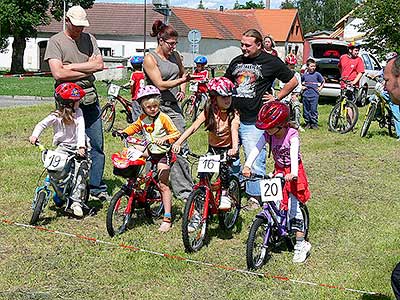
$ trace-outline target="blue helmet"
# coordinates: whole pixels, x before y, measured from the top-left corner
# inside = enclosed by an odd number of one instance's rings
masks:
[[[198,56],[194,59],[194,63],[203,65],[207,64],[207,58],[204,56]]]
[[[144,57],[142,56],[132,56],[130,60],[131,65],[139,65],[143,64]]]

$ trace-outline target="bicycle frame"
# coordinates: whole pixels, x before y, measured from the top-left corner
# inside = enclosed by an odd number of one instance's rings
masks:
[[[219,178],[213,183],[210,182],[209,176],[205,175],[207,176],[201,176],[200,179],[199,183],[196,184],[193,188],[193,190],[201,189],[205,189],[206,194],[205,201],[205,207],[204,212],[202,217],[202,221],[203,221],[208,218],[209,213],[214,214],[212,215],[218,214],[218,205],[220,200],[221,194],[221,187]],[[216,189],[215,193],[211,190],[211,186]]]
[[[258,218],[266,219],[267,220],[269,224],[273,225],[274,224],[277,226],[279,235],[283,237],[288,236],[288,230],[287,221],[288,211],[284,210],[284,211],[279,210],[274,202],[267,202],[263,204],[263,208],[261,212],[260,212],[255,216]],[[271,227],[269,227],[266,233],[264,241],[264,245],[266,245],[269,239],[271,232]],[[277,217],[279,217],[281,221],[278,221]]]

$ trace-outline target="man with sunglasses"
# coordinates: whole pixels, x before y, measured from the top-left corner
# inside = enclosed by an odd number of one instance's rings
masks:
[[[241,46],[242,54],[234,58],[231,62],[224,76],[230,79],[236,85],[237,94],[233,96],[233,101],[235,108],[240,112],[240,122],[239,135],[240,141],[243,146],[246,159],[253,148],[255,148],[260,136],[265,132],[255,127],[256,117],[265,101],[281,100],[286,96],[297,86],[298,82],[293,73],[279,58],[263,51],[263,41],[261,33],[254,29],[250,29],[243,33],[241,40]],[[250,197],[249,206],[253,208],[257,207],[260,194],[259,182],[255,182],[247,181],[246,192]],[[265,174],[265,165],[266,153],[264,148],[253,165],[252,173],[257,174]],[[287,84],[278,93],[276,97],[272,96],[273,83],[276,78]]]
[[[66,27],[64,31],[54,35],[49,39],[46,50],[44,59],[49,63],[50,69],[55,80],[55,87],[64,82],[74,82],[80,86],[85,90],[86,95],[81,102],[80,107],[82,109],[85,122],[86,133],[90,139],[91,148],[90,155],[93,163],[90,172],[89,180],[90,188],[90,192],[93,197],[102,201],[108,200],[107,187],[103,180],[103,176],[105,160],[103,135],[101,117],[101,111],[96,90],[94,84],[95,78],[92,74],[103,69],[103,59],[94,36],[88,33],[83,32],[84,28],[89,26],[85,10],[80,6],[73,6],[67,11],[65,21]]]

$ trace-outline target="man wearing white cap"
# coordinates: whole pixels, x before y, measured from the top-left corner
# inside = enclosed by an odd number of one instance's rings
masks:
[[[80,6],[73,6],[67,12],[65,20],[66,27],[64,31],[54,35],[49,39],[46,50],[44,59],[48,62],[53,76],[56,81],[55,87],[64,82],[74,82],[80,86],[85,90],[86,95],[80,105],[83,112],[85,121],[86,133],[89,136],[92,149],[90,153],[92,161],[92,165],[90,173],[90,191],[91,195],[103,201],[108,200],[107,187],[102,179],[104,170],[105,156],[103,150],[104,146],[101,117],[100,119],[101,111],[96,90],[94,84],[95,78],[93,73],[102,70],[104,65],[102,57],[96,41],[93,35],[83,32],[84,27],[89,27],[86,11]]]

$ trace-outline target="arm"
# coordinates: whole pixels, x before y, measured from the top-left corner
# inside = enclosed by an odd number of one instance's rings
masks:
[[[291,181],[297,179],[298,175],[298,164],[299,144],[299,138],[297,136],[290,138],[290,159],[291,163],[290,168],[290,174],[286,174],[285,177],[286,181]]]
[[[352,85],[356,85],[359,81],[361,78],[363,74],[364,73],[359,72],[361,73],[358,73],[356,77],[351,83]]]
[[[67,65],[62,66],[66,69],[79,72],[86,73],[86,77],[87,75],[88,74],[92,74],[95,72],[103,70],[104,66],[103,57],[99,54],[100,55],[95,55],[93,54],[89,59],[87,62],[79,63],[74,63]]]
[[[166,130],[167,134],[167,135],[161,138],[155,140],[156,144],[161,145],[165,142],[172,143],[178,138],[181,134],[172,121],[169,116],[165,114],[161,114],[159,117],[164,129]]]
[[[49,59],[48,61],[52,75],[57,82],[58,80],[65,81],[73,81],[88,77],[88,76],[92,74],[89,74],[78,71],[71,70],[66,68],[65,67],[59,59]]]
[[[186,141],[192,134],[196,132],[201,125],[205,122],[205,117],[204,110],[198,117],[195,121],[180,137],[174,144],[172,149],[173,149],[174,152],[178,153],[180,152],[182,143]]]
[[[53,124],[56,119],[55,115],[51,114],[45,118],[36,125],[29,139],[32,144],[35,144],[42,132],[47,128]]]
[[[284,98],[298,85],[298,81],[294,75],[291,80],[285,84],[285,86],[278,92],[277,97],[278,100],[282,100]]]
[[[265,146],[266,142],[264,134],[260,137],[260,138],[256,145],[256,147],[252,149],[252,150],[247,158],[242,172],[244,176],[249,177],[251,174],[251,167],[258,156],[262,148]]]
[[[232,144],[231,149],[228,150],[228,155],[232,156],[236,155],[238,151],[239,139],[239,132],[240,120],[239,115],[237,111],[235,111],[235,116],[231,124],[231,128]]]
[[[76,114],[77,134],[77,149],[82,148],[86,149],[86,140],[85,127],[85,123],[82,111],[80,108],[77,108],[76,110]]]
[[[320,75],[321,81],[320,82],[320,86],[318,88],[318,92],[319,92],[323,89],[325,82],[325,80],[321,74]]]
[[[123,132],[129,135],[134,135],[134,134],[139,132],[142,128],[141,121],[141,117],[139,117],[134,123],[126,128],[121,132]]]

